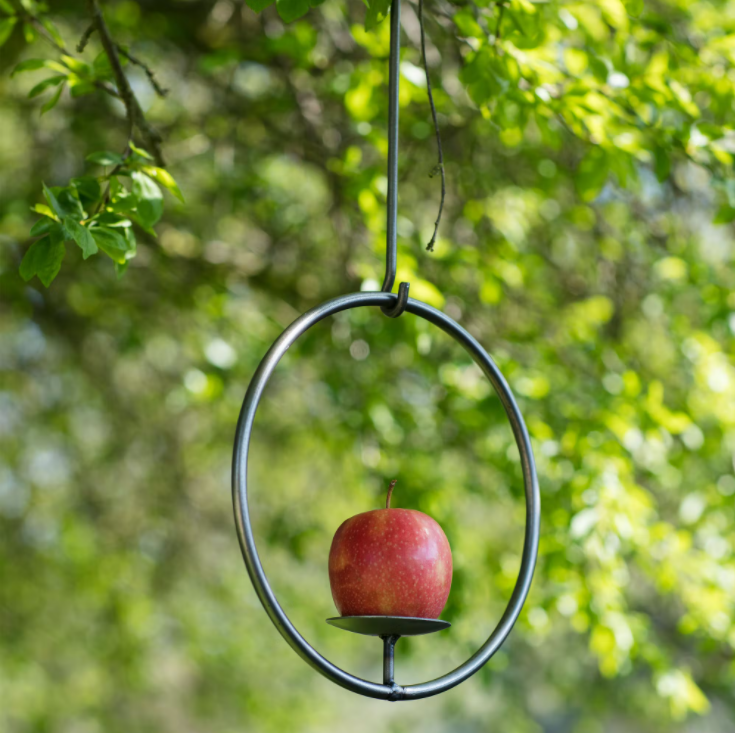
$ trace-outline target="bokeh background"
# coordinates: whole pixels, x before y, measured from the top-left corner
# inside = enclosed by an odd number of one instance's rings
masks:
[[[541,550],[531,596],[508,643],[477,676],[438,699],[395,705],[358,698],[323,680],[292,653],[261,610],[242,564],[232,518],[229,471],[235,422],[249,378],[269,344],[300,312],[336,294],[380,287],[384,241],[387,23],[366,35],[361,4],[329,1],[302,20],[285,26],[272,6],[259,16],[239,1],[104,2],[112,34],[151,64],[169,95],[158,100],[139,68],[126,69],[147,116],[163,132],[166,160],[187,201],[170,198],[156,238],[139,232],[139,253],[122,279],[102,255],[85,262],[70,245],[61,274],[48,290],[17,275],[43,182],[58,186],[85,171],[84,156],[96,150],[123,150],[126,132],[122,107],[102,96],[68,97],[43,117],[28,91],[38,78],[9,73],[20,59],[55,54],[40,38],[29,46],[17,31],[0,51],[0,727],[6,733],[385,731],[544,733],[720,733],[735,729],[734,672],[735,310],[732,228],[711,224],[716,204],[711,171],[692,156],[671,154],[670,174],[639,155],[625,188],[589,163],[588,145],[556,119],[526,117],[512,99],[492,114],[482,114],[458,78],[467,49],[437,13],[429,23],[429,56],[445,146],[448,198],[436,252],[425,252],[438,205],[439,179],[427,176],[437,160],[420,62],[416,8],[405,3],[401,133],[398,279],[410,281],[413,294],[455,317],[485,345],[506,375],[526,417],[538,463],[543,505]],[[393,322],[373,309],[343,314],[311,330],[281,364],[259,412],[252,452],[252,500],[256,533],[266,571],[286,611],[315,648],[354,674],[380,679],[380,643],[332,629],[323,620],[333,614],[326,560],[333,532],[347,516],[382,505],[388,480],[398,478],[393,505],[424,510],[443,525],[453,549],[456,575],[445,615],[451,631],[397,644],[397,680],[403,684],[430,679],[465,661],[498,622],[515,581],[523,538],[524,506],[517,451],[497,397],[460,347],[410,314]],[[70,48],[88,25],[82,3],[58,2],[52,14]],[[727,4],[669,3],[674,20],[686,10],[708,27],[730,23]]]

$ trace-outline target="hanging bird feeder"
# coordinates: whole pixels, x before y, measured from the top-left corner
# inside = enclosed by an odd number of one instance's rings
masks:
[[[408,297],[409,283],[401,283],[397,295],[392,292],[396,276],[397,251],[396,236],[397,200],[398,106],[400,33],[400,0],[392,0],[391,10],[389,76],[389,129],[386,272],[381,291],[352,293],[329,300],[299,317],[277,339],[263,358],[248,388],[240,414],[235,437],[232,480],[234,512],[238,537],[246,566],[258,597],[275,626],[295,652],[317,671],[333,682],[351,691],[368,697],[393,701],[422,699],[444,692],[461,683],[480,669],[497,651],[506,639],[519,615],[530,589],[539,544],[540,497],[533,453],[525,423],[507,382],[491,358],[473,336],[447,315],[425,303]],[[461,666],[439,678],[418,684],[401,686],[394,682],[394,647],[399,637],[432,633],[449,627],[448,623],[439,619],[373,615],[343,616],[327,620],[335,627],[360,634],[380,637],[384,643],[383,684],[359,678],[334,665],[315,650],[296,629],[280,606],[266,577],[257,551],[250,519],[247,490],[248,455],[255,414],[268,381],[280,360],[297,339],[318,322],[339,312],[364,307],[378,307],[387,316],[397,318],[406,312],[430,322],[462,345],[492,384],[506,412],[519,451],[525,490],[526,522],[523,552],[518,578],[503,616],[485,643]]]

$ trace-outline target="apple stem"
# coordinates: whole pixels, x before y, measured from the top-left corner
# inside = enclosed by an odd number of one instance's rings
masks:
[[[385,508],[388,509],[390,508],[390,502],[393,490],[397,482],[397,479],[391,481],[389,485],[386,499],[386,503]]]

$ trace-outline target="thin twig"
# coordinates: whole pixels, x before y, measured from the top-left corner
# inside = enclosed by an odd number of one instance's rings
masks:
[[[85,49],[92,35],[96,29],[94,24],[92,22],[84,32],[77,46],[77,52],[82,53]]]
[[[161,150],[161,136],[146,120],[122,67],[116,45],[110,34],[97,0],[88,0],[88,9],[94,26],[99,35],[102,46],[109,60],[118,91],[125,108],[129,126],[129,135],[132,136],[133,131],[136,127],[140,132],[146,147],[152,154],[157,165],[161,167],[165,165]]]
[[[161,86],[156,79],[154,73],[150,67],[133,55],[118,43],[115,43],[116,47],[119,53],[128,59],[132,63],[143,69],[155,91],[161,97],[165,97],[169,91]]]
[[[429,72],[426,56],[425,34],[423,18],[423,0],[419,0],[418,5],[418,16],[420,25],[421,45],[422,58],[426,77],[428,97],[430,105],[437,142],[438,156],[438,165],[430,172],[430,177],[433,177],[437,171],[441,173],[441,200],[433,234],[426,248],[429,251],[433,251],[444,206],[446,191],[446,180],[441,139]]]

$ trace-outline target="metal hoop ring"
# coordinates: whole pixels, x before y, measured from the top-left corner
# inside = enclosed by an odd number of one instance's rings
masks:
[[[252,530],[247,499],[247,460],[253,424],[257,408],[268,380],[282,357],[300,335],[326,317],[345,310],[367,306],[395,306],[397,301],[396,294],[381,292],[362,292],[337,297],[314,308],[296,319],[273,344],[261,362],[248,388],[240,414],[235,437],[232,476],[233,505],[238,536],[244,560],[258,597],[275,626],[292,648],[312,667],[333,682],[353,692],[377,699],[408,700],[430,697],[458,685],[480,669],[502,645],[518,617],[529,591],[535,566],[539,540],[540,499],[534,459],[528,433],[519,409],[505,379],[491,358],[471,335],[448,316],[421,301],[409,299],[405,310],[434,324],[456,340],[466,349],[488,378],[499,396],[510,422],[520,454],[525,489],[526,519],[524,545],[519,575],[508,605],[498,625],[480,649],[462,665],[445,675],[431,681],[404,687],[379,684],[349,674],[320,655],[298,632],[280,606],[269,584],[260,561]]]

